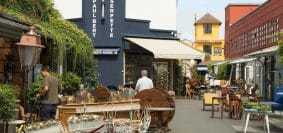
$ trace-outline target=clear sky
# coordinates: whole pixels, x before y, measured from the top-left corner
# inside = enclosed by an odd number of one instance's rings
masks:
[[[181,33],[180,38],[188,39],[192,41],[194,41],[194,25],[195,13],[198,19],[204,15],[205,13],[209,13],[216,17],[216,18],[222,22],[220,34],[222,39],[223,37],[224,39],[224,33],[225,7],[230,3],[262,3],[266,1],[267,0],[178,0],[177,15],[177,29],[178,33]]]

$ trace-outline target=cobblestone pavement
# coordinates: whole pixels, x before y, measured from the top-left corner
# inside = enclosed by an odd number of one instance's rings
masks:
[[[205,108],[207,109],[206,111],[202,111],[202,100],[177,99],[176,98],[175,104],[176,102],[176,110],[175,115],[173,119],[169,124],[169,128],[171,129],[171,133],[240,133],[241,131],[241,125],[242,121],[240,120],[232,119],[228,119],[228,113],[224,111],[224,117],[222,120],[220,117],[220,112],[216,112],[215,114],[215,118],[211,118],[211,108],[209,107]],[[263,120],[251,120],[249,123],[248,133],[263,133]],[[283,133],[283,130],[274,126],[271,124],[270,129],[271,127],[271,133]]]

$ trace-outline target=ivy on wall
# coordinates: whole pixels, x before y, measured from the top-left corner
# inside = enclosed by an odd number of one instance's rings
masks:
[[[47,43],[47,45],[55,45],[58,49],[58,55],[61,56],[65,55],[66,44],[70,44],[73,49],[74,55],[74,64],[76,64],[76,60],[78,60],[78,57],[88,56],[92,56],[93,48],[91,39],[81,30],[74,24],[66,20],[64,20],[57,10],[53,8],[52,0],[0,0],[0,14],[5,14],[14,17],[19,20],[26,23],[33,24],[43,33],[46,39],[46,43],[48,37],[52,38],[53,42],[51,43]]]
[[[274,37],[278,38],[278,42],[279,50],[278,48],[279,57],[279,61],[282,68],[283,66],[283,32],[281,32],[283,31],[272,34],[269,36],[266,37],[270,38],[274,38]]]
[[[48,47],[52,49],[49,53],[53,57],[66,56],[66,49],[67,45],[72,48],[72,71],[76,70],[80,70],[76,72],[82,77],[83,76],[88,77],[91,86],[97,86],[97,74],[95,70],[95,65],[96,63],[93,57],[93,49],[92,40],[80,29],[74,24],[64,19],[60,14],[54,7],[52,0],[0,0],[0,14],[10,16],[15,18],[22,22],[32,24],[34,25],[41,31],[45,38],[44,42]],[[83,60],[86,65],[83,69],[87,72],[83,75],[79,72],[82,71],[81,64]]]

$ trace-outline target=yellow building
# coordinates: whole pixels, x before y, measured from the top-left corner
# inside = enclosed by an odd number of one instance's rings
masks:
[[[195,38],[194,47],[198,49],[211,55],[211,60],[213,61],[224,60],[224,40],[222,39],[220,39],[219,34],[221,22],[214,17],[208,13],[195,22]]]

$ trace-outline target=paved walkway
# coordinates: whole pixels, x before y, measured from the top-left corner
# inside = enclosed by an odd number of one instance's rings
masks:
[[[169,124],[169,128],[171,129],[171,133],[240,133],[241,131],[241,120],[232,119],[228,119],[228,113],[224,111],[224,118],[220,120],[220,112],[216,112],[215,114],[216,118],[210,118],[211,114],[210,107],[207,107],[207,111],[202,111],[202,100],[176,99],[175,104],[176,102],[176,110],[175,115],[173,119]],[[263,121],[257,120],[252,120],[249,124],[248,133],[263,133]],[[271,125],[271,133],[283,133],[283,129],[277,128]]]

